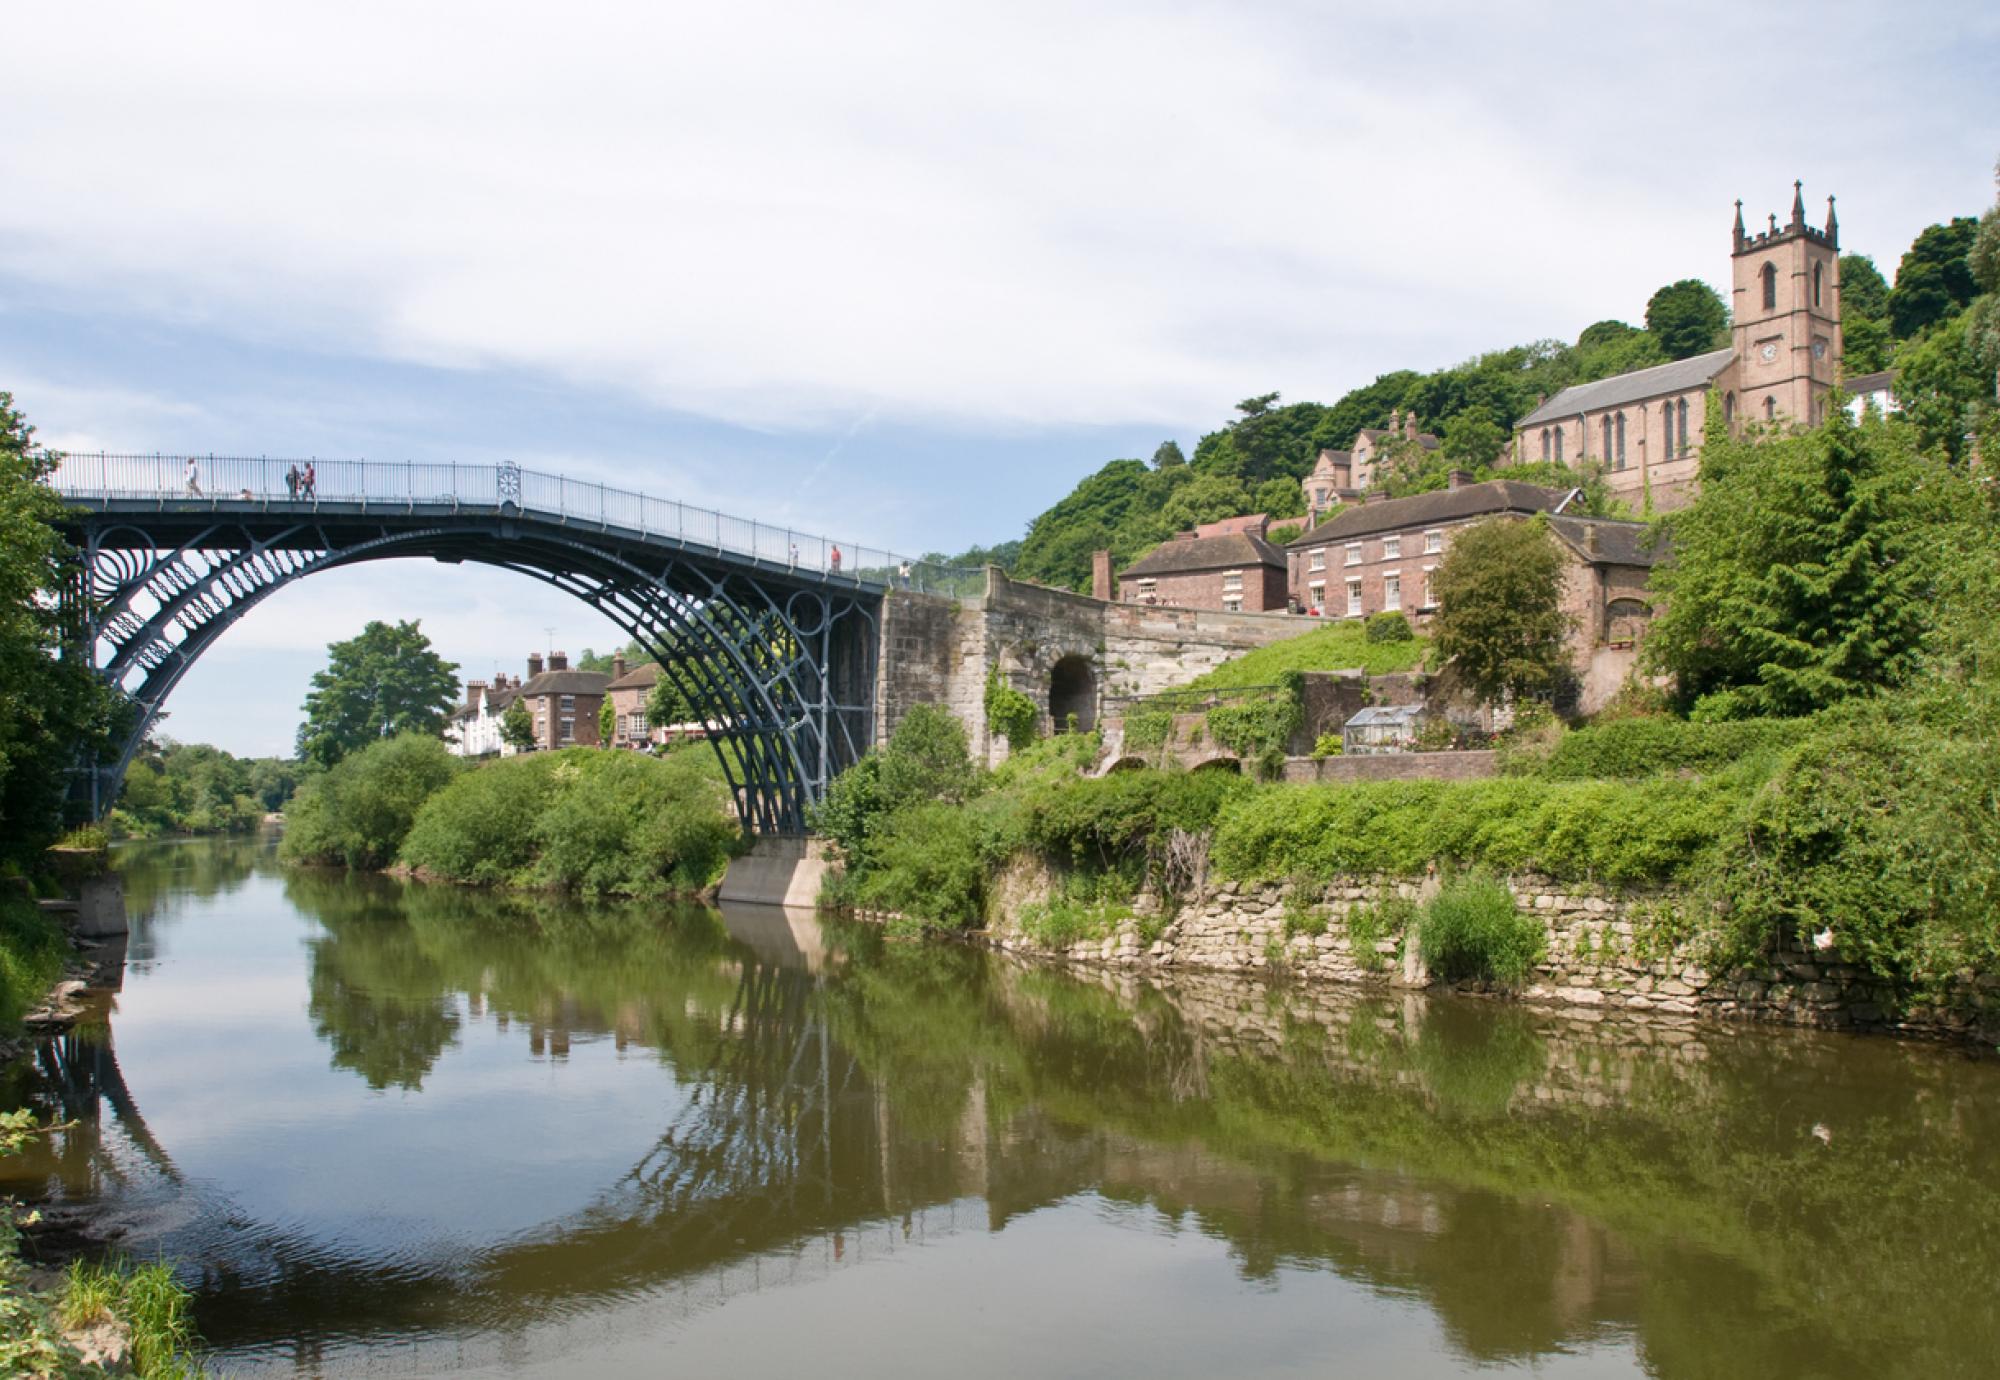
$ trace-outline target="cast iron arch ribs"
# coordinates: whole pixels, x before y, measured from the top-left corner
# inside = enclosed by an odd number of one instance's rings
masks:
[[[872,741],[880,591],[832,583],[716,553],[606,537],[576,528],[523,520],[431,521],[424,525],[286,518],[148,522],[140,518],[83,512],[85,634],[93,666],[133,705],[132,725],[107,759],[85,769],[78,789],[95,818],[109,810],[125,772],[178,682],[220,635],[269,595],[316,572],[385,559],[420,558],[484,564],[540,579],[594,607],[644,647],[703,720],[745,828],[760,834],[805,832],[809,813],[835,774],[863,756]]]

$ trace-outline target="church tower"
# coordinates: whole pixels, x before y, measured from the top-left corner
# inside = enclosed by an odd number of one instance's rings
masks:
[[[1787,420],[1811,426],[1822,420],[1837,379],[1841,354],[1838,265],[1838,225],[1831,196],[1824,230],[1806,225],[1801,183],[1796,183],[1790,222],[1781,228],[1773,214],[1767,230],[1746,234],[1740,200],[1736,204],[1733,257],[1734,386],[1725,394],[1724,409],[1730,422]]]

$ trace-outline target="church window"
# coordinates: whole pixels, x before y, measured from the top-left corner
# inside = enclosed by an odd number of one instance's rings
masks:
[[[1725,425],[1733,425],[1735,419],[1736,401],[1733,392],[1725,395],[1724,403]]]
[[[1550,460],[1551,450],[1551,444],[1550,431],[1547,427],[1541,430],[1541,460],[1546,461]]]
[[[1661,459],[1671,459],[1674,454],[1674,404],[1671,399],[1662,404],[1663,442],[1660,454]]]
[[[1761,270],[1762,290],[1762,305],[1765,310],[1773,312],[1776,308],[1776,269],[1772,264],[1766,263]]]
[[[1564,443],[1564,432],[1562,428],[1556,428],[1554,432],[1554,443],[1553,458],[1555,463],[1559,464],[1563,463]]]
[[[1684,398],[1679,400],[1677,408],[1678,418],[1678,441],[1676,449],[1678,454],[1685,455],[1689,448],[1689,408],[1687,400]]]
[[[1812,282],[1812,294],[1813,304],[1815,308],[1822,306],[1823,282],[1823,264],[1816,264],[1813,269]]]
[[[1622,412],[1617,415],[1616,422],[1616,468],[1622,469],[1626,467],[1626,416]]]
[[[1602,445],[1601,458],[1608,461],[1613,456],[1613,422],[1611,416],[1607,415],[1602,420]]]
[[[1764,411],[1766,421],[1774,421],[1776,409],[1775,398],[1768,395],[1764,401]]]

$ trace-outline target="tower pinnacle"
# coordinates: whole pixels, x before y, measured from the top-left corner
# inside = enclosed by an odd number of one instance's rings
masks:
[[[1790,228],[1801,229],[1805,227],[1802,191],[1802,181],[1795,180],[1795,195]]]
[[[1829,243],[1838,248],[1838,223],[1835,208],[1835,198],[1830,194],[1828,198],[1828,213],[1825,230]]]
[[[1735,201],[1735,217],[1733,234],[1734,238],[1734,248],[1739,252],[1743,250],[1746,244],[1746,233],[1742,213],[1743,204],[1740,198]]]

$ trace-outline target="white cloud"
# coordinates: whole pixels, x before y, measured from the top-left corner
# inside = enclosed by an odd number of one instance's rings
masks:
[[[507,366],[625,390],[659,404],[751,426],[847,425],[855,415],[1000,427],[1140,420],[1205,424],[1253,388],[1326,398],[1374,373],[1637,312],[1652,286],[1688,274],[1721,278],[1729,200],[1781,208],[1791,175],[1839,186],[1849,225],[1894,224],[1893,248],[1936,211],[1983,195],[1984,161],[1941,190],[1929,151],[1864,163],[1835,149],[1858,127],[1901,141],[1926,117],[1994,142],[1990,117],[1911,113],[1910,28],[1862,7],[1678,5],[1670,14],[1563,5],[1462,9],[1419,3],[1365,19],[1282,6],[381,4],[275,7],[238,0],[194,6],[42,6],[9,15],[0,268],[121,307],[319,348],[468,368]],[[1990,55],[1995,21],[1973,9],[1931,23],[1938,47]],[[1834,106],[1772,92],[1839,91]],[[1930,79],[1922,93],[1935,113],[1950,84]]]

